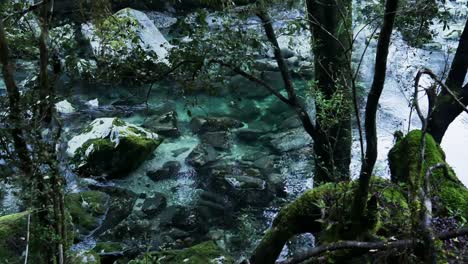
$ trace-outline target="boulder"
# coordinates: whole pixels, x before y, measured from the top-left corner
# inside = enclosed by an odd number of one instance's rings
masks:
[[[218,131],[216,132],[208,132],[201,135],[200,136],[202,143],[208,144],[209,145],[218,150],[220,150],[225,151],[230,149],[232,145],[232,142],[231,133],[226,131]]]
[[[58,113],[65,114],[70,114],[76,111],[74,107],[71,104],[71,103],[66,100],[62,100],[64,101],[57,102],[55,105],[55,107]]]
[[[254,166],[255,167],[261,170],[263,174],[267,175],[277,170],[276,166],[278,157],[274,155],[261,155],[263,156],[259,156],[259,158],[255,160],[253,164]]]
[[[223,161],[219,161],[206,166],[198,173],[204,177],[201,181],[204,190],[207,190],[222,196],[234,207],[236,208],[248,206],[263,206],[268,204],[273,197],[273,193],[270,193],[266,182],[263,178],[262,174],[258,169],[250,167],[249,165],[236,162]]]
[[[261,111],[260,107],[256,105],[255,101],[251,100],[242,100],[239,102],[233,103],[229,106],[231,106],[231,116],[238,119],[243,121],[244,122],[251,122],[255,120],[260,116],[261,116]]]
[[[175,157],[177,157],[186,152],[190,150],[191,149],[187,147],[183,147],[185,148],[181,148],[170,151],[172,152],[172,156]]]
[[[302,128],[297,128],[281,133],[277,134],[273,134],[270,138],[271,138],[270,143],[271,147],[276,151],[280,153],[285,152],[296,150],[306,147],[313,143],[311,136]]]
[[[121,241],[122,239],[116,231],[124,225],[127,218],[132,215],[133,209],[137,200],[138,196],[137,194],[129,190],[117,187],[109,186],[89,186],[92,188],[100,191],[106,193],[109,197],[109,201],[107,204],[107,208],[105,216],[98,228],[94,231],[93,236],[101,238],[104,240],[113,241]]]
[[[176,227],[185,231],[189,231],[197,227],[198,223],[198,216],[191,211],[186,207],[178,205],[174,205],[166,208],[159,216],[159,223],[161,227]]]
[[[265,131],[259,129],[243,128],[236,131],[237,138],[247,143],[257,143],[260,137],[264,135],[265,133]]]
[[[121,177],[135,169],[152,154],[161,142],[157,134],[148,131],[140,127],[125,122],[117,118],[100,118],[93,121],[88,127],[83,130],[82,134],[73,137],[68,143],[67,153],[72,159],[75,169],[85,176],[102,176],[112,178]]]
[[[276,173],[270,173],[272,174],[268,175],[268,185],[270,189],[271,192],[276,193],[277,196],[280,197],[286,197],[285,182],[285,178],[282,174]]]
[[[177,176],[181,168],[181,166],[180,162],[176,161],[169,161],[164,164],[162,168],[155,171],[149,171],[147,172],[147,176],[154,181],[156,181],[168,179]]]
[[[160,212],[165,208],[167,204],[167,200],[165,196],[163,194],[159,193],[155,193],[152,198],[147,198],[144,202],[141,209],[147,216],[152,217],[159,213]]]
[[[235,119],[224,117],[196,117],[191,120],[190,125],[192,132],[200,134],[207,132],[228,131],[232,129],[240,128],[244,126],[242,122]]]
[[[177,112],[173,111],[169,111],[169,112],[149,118],[144,122],[143,127],[147,128],[163,136],[167,137],[171,137],[175,138],[180,136],[180,132],[178,127]]]
[[[298,116],[296,115],[294,115],[286,119],[279,125],[279,129],[282,130],[294,129],[295,128],[302,127],[302,123]]]
[[[154,24],[152,20],[143,12],[130,8],[126,8],[119,11],[112,16],[104,20],[101,25],[102,30],[97,30],[93,24],[82,24],[82,33],[90,42],[94,55],[98,57],[107,56],[118,58],[124,63],[125,56],[122,56],[122,50],[129,54],[139,49],[146,51],[148,55],[153,54],[158,58],[153,62],[160,63],[169,64],[168,57],[169,51],[172,47],[163,35]]]
[[[188,164],[193,166],[197,168],[199,168],[207,164],[216,160],[218,156],[217,151],[212,147],[208,145],[204,144],[199,144],[193,149],[191,153],[187,156],[186,161]]]

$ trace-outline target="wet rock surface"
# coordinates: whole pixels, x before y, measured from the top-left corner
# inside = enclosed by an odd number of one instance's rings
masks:
[[[142,203],[141,211],[147,215],[147,216],[152,217],[159,213],[160,212],[165,208],[167,204],[167,200],[165,196],[163,194],[159,193],[155,193],[154,195],[153,193],[153,197],[147,198],[145,200],[143,204]]]
[[[154,181],[163,180],[170,178],[176,177],[178,174],[181,168],[181,166],[180,162],[176,161],[169,161],[165,163],[164,163],[163,167],[160,169],[153,171],[149,171],[145,174]]]

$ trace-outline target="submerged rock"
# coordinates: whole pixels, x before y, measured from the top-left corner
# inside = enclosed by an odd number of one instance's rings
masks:
[[[79,135],[72,138],[68,143],[67,153],[71,157],[76,169],[85,176],[103,176],[112,178],[125,176],[125,175],[138,167],[142,162],[148,158],[161,142],[157,134],[148,131],[140,127],[125,122],[117,118],[100,118],[95,120]]]
[[[254,143],[258,142],[259,138],[265,134],[266,132],[260,129],[243,128],[236,131],[237,137],[239,139],[247,143]]]
[[[198,173],[204,178],[200,179],[201,183],[204,187],[204,189],[222,196],[224,200],[229,201],[234,207],[255,206],[262,206],[268,204],[272,199],[275,194],[269,191],[273,189],[268,188],[268,184],[265,180],[260,170],[241,163],[224,161],[219,161],[202,168]]]
[[[150,118],[144,122],[143,127],[150,129],[154,131],[160,135],[167,137],[171,137],[175,138],[180,136],[180,132],[178,126],[177,112],[173,111],[169,111],[169,112],[158,115]]]
[[[224,117],[196,117],[191,120],[190,124],[191,130],[195,133],[201,134],[207,132],[228,131],[232,129],[240,128],[244,126],[242,122],[235,119]]]
[[[177,176],[181,168],[181,166],[180,162],[176,161],[169,161],[164,164],[162,168],[155,171],[149,171],[147,172],[147,176],[154,181],[156,181],[168,179]]]
[[[144,202],[141,209],[147,216],[152,217],[159,213],[162,210],[166,207],[167,203],[166,197],[163,194],[159,193],[155,193],[152,198],[147,198]]]
[[[188,164],[198,168],[216,160],[218,156],[217,152],[214,148],[208,145],[204,144],[198,144],[192,151],[188,156],[186,159],[186,161]]]
[[[225,151],[230,149],[232,145],[232,142],[231,133],[226,131],[219,131],[217,132],[209,132],[205,133],[200,136],[202,142],[211,146],[216,149]]]
[[[303,148],[313,143],[311,136],[302,128],[298,128],[294,129],[281,133],[272,135],[270,142],[272,148],[278,152],[283,153],[281,152],[286,152]]]

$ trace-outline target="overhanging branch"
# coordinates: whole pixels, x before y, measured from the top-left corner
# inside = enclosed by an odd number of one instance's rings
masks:
[[[317,256],[323,253],[327,252],[340,250],[345,249],[357,249],[378,250],[399,249],[413,247],[421,242],[417,240],[398,240],[396,241],[372,242],[350,241],[343,241],[317,247],[304,252],[294,257],[281,262],[277,262],[277,264],[298,264]],[[461,228],[461,229],[439,233],[435,238],[442,240],[446,240],[457,237],[468,235],[468,228]]]

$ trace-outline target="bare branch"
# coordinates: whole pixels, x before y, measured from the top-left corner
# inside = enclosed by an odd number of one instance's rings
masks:
[[[321,246],[308,250],[294,257],[281,262],[277,262],[277,264],[296,264],[301,263],[307,260],[317,256],[323,253],[345,249],[356,249],[379,250],[398,249],[407,248],[411,248],[422,242],[417,240],[398,240],[396,241],[370,242],[352,241],[343,241]],[[468,228],[462,228],[457,230],[439,233],[435,238],[442,240],[446,240],[457,237],[464,236],[468,234]]]
[[[20,18],[27,14],[28,13],[36,10],[44,4],[44,1],[42,1],[31,5],[27,8],[18,12],[12,13],[7,16],[4,18],[3,19],[3,23],[5,23],[10,19],[15,16],[20,16]]]

